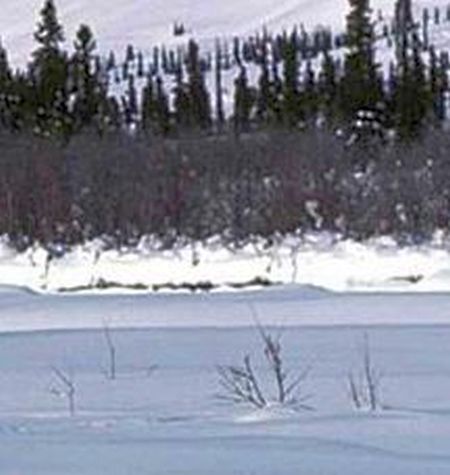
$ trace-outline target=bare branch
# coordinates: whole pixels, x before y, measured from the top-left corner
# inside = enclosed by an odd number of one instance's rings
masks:
[[[67,399],[69,407],[69,412],[71,416],[75,416],[76,402],[75,404],[76,389],[74,381],[72,377],[66,374],[56,367],[51,367],[52,371],[63,387],[63,389],[59,390],[56,388],[51,388],[50,391],[53,395],[59,396],[63,396]]]
[[[116,349],[111,333],[110,329],[107,323],[105,321],[103,328],[105,339],[107,346],[109,358],[109,366],[108,375],[109,379],[114,380],[116,379]]]
[[[275,384],[276,394],[273,400],[279,404],[300,409],[312,410],[312,407],[303,403],[310,397],[302,395],[300,389],[301,384],[309,375],[310,367],[294,378],[290,378],[288,373],[285,369],[282,354],[281,335],[274,336],[265,330],[259,322],[254,308],[250,305],[254,320],[263,344],[263,351]],[[266,407],[270,401],[264,392],[252,367],[250,356],[246,355],[242,366],[219,366],[217,370],[219,375],[219,383],[225,393],[221,399],[236,402],[247,402],[259,408]]]
[[[362,364],[361,383],[357,384],[356,380],[353,374],[351,372],[348,379],[351,400],[356,409],[362,409],[366,407],[371,411],[375,411],[382,407],[380,400],[380,386],[382,378],[382,374],[377,370],[373,364],[372,359],[368,335],[365,333],[363,342],[362,359]]]

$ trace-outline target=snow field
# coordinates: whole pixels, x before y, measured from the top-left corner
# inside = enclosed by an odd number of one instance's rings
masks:
[[[0,343],[0,472],[6,474],[87,475],[103,473],[164,474],[227,474],[231,473],[292,474],[379,474],[381,470],[398,475],[447,474],[450,468],[450,422],[448,341],[450,337],[449,327],[381,327],[367,329],[374,363],[383,373],[382,399],[390,408],[373,414],[354,411],[347,393],[346,378],[348,371],[360,368],[363,330],[356,327],[334,328],[290,328],[283,331],[282,338],[287,367],[296,372],[309,365],[313,368],[302,390],[312,395],[313,412],[293,412],[275,407],[257,411],[245,406],[234,406],[219,401],[215,364],[237,364],[247,351],[252,354],[258,374],[265,375],[266,369],[258,336],[254,329],[155,329],[147,331],[113,331],[112,336],[117,347],[118,376],[116,381],[106,380],[102,370],[108,362],[102,331],[60,332],[1,335]],[[52,365],[72,374],[77,388],[77,411],[74,417],[67,415],[66,400],[53,396],[51,389],[56,383],[51,370]],[[149,376],[143,371],[150,362],[159,368]]]

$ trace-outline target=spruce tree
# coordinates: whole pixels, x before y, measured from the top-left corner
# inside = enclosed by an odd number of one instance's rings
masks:
[[[319,108],[319,100],[317,87],[316,80],[316,75],[310,60],[308,60],[306,66],[305,76],[304,80],[303,91],[303,104],[304,114],[305,118],[308,123],[315,124]]]
[[[211,110],[209,93],[206,86],[204,74],[202,70],[199,54],[199,47],[192,39],[188,45],[188,49],[186,61],[186,65],[188,80],[188,88],[189,92],[191,127],[208,128],[211,124]]]
[[[238,133],[248,131],[250,127],[254,100],[250,89],[248,83],[247,73],[245,67],[241,67],[239,75],[235,82],[234,105],[234,113],[233,115],[235,131]]]
[[[438,124],[446,119],[446,96],[448,89],[448,77],[446,69],[442,63],[442,58],[438,56],[433,45],[429,51],[430,55],[429,72],[429,87],[431,96],[433,115],[434,121]]]
[[[11,124],[11,108],[12,96],[11,98],[12,75],[9,63],[6,49],[0,43],[0,124],[4,127],[10,128]]]
[[[375,59],[375,37],[369,0],[350,0],[350,12],[347,19],[346,45],[348,49],[344,64],[344,74],[341,83],[341,110],[347,122],[352,122],[363,111],[371,111],[376,109],[377,105],[382,99],[382,87],[378,72],[378,66]]]
[[[128,85],[126,95],[122,97],[122,103],[125,116],[125,121],[128,126],[134,126],[137,120],[138,109],[137,94],[135,83],[135,78],[133,74],[130,74],[128,81]]]
[[[225,116],[223,102],[222,77],[222,52],[219,41],[216,43],[215,58],[215,77],[216,99],[216,119],[219,130],[221,130],[225,120]]]
[[[331,124],[335,121],[337,113],[337,105],[338,81],[335,61],[329,53],[328,51],[324,51],[322,63],[319,75],[319,91],[320,107],[327,122]]]
[[[260,42],[260,52],[258,61],[260,65],[261,71],[258,83],[256,103],[256,118],[261,126],[278,124],[282,121],[283,115],[283,83],[278,74],[278,66],[275,61],[269,62],[269,53],[266,35]]]
[[[12,74],[11,69],[9,64],[8,55],[6,50],[4,46],[0,42],[0,89],[2,92],[12,79]]]
[[[289,127],[295,127],[301,118],[299,82],[299,65],[297,49],[297,41],[295,31],[289,39],[282,47],[282,53],[283,75],[284,79],[283,88],[283,119],[285,124]]]
[[[180,55],[179,55],[176,69],[174,93],[174,111],[175,123],[178,129],[182,131],[187,129],[191,126],[190,107],[190,99],[188,87],[184,81],[184,73]]]
[[[62,49],[64,38],[63,29],[58,20],[55,4],[52,0],[46,0],[40,14],[40,19],[34,37],[38,44],[38,48],[33,52],[33,60],[30,66],[30,72],[36,85],[37,125],[39,131],[45,134],[60,133],[66,133],[69,125],[67,110],[67,103],[68,93],[67,89],[68,69],[68,63],[66,55]]]
[[[141,125],[144,131],[153,132],[156,128],[156,118],[157,114],[156,99],[155,100],[156,93],[153,78],[150,74],[147,79],[147,82],[142,91],[141,112]]]
[[[81,25],[77,32],[74,47],[75,52],[72,58],[72,77],[74,93],[74,99],[73,112],[75,124],[77,128],[91,125],[98,112],[101,93],[106,94],[105,88],[97,71],[96,72],[94,55],[96,47],[96,43],[91,29],[86,25]]]
[[[271,87],[269,70],[267,45],[264,43],[262,46],[262,50],[260,60],[260,64],[261,70],[258,82],[258,94],[256,108],[256,118],[260,124],[269,123],[271,95],[272,94]],[[241,67],[241,76],[243,71]],[[242,76],[240,80],[244,79]],[[246,81],[246,74],[245,79]]]
[[[137,57],[137,77],[140,78],[144,77],[145,72],[143,52],[139,51]]]
[[[425,67],[422,57],[422,46],[414,23],[410,0],[397,0],[396,9],[396,24],[395,28],[397,40],[397,59],[396,88],[393,99],[394,104],[391,108],[394,112],[393,122],[400,136],[405,139],[410,139],[416,136],[419,132],[432,107],[433,101],[426,76]]]
[[[156,82],[155,110],[158,125],[158,129],[161,134],[166,135],[170,132],[171,128],[170,118],[171,114],[170,115],[169,99],[165,91],[162,78],[158,75]]]

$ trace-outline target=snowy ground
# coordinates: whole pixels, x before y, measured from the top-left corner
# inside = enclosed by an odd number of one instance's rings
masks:
[[[312,412],[293,412],[274,407],[266,410],[254,410],[246,406],[237,407],[217,400],[219,389],[214,365],[237,363],[249,351],[258,363],[257,371],[265,376],[265,367],[256,330],[249,328],[210,329],[203,327],[184,329],[112,330],[118,358],[118,379],[110,382],[102,372],[108,361],[103,331],[13,333],[0,335],[0,471],[4,475],[123,475],[225,474],[376,475],[383,473],[394,475],[450,474],[450,359],[448,355],[449,326],[380,325],[363,328],[355,326],[295,327],[284,328],[282,337],[287,365],[294,372],[311,366],[311,373],[303,387],[304,394],[311,394]],[[369,335],[374,363],[383,372],[382,399],[387,408],[374,414],[354,411],[347,393],[346,374],[361,364],[361,344],[364,333]],[[77,411],[74,417],[68,416],[66,401],[53,395],[58,383],[51,370],[52,366],[72,375],[76,386]],[[159,366],[149,374],[148,367]],[[441,296],[448,304],[450,298]]]
[[[242,328],[254,326],[256,320],[265,325],[290,326],[308,325],[324,327],[333,326],[412,325],[450,325],[450,297],[448,293],[332,293],[322,289],[308,286],[281,286],[266,290],[204,294],[83,295],[44,295],[31,293],[27,290],[3,287],[0,293],[0,333],[34,330],[62,330],[101,329],[106,325],[116,328],[166,328],[177,329],[202,327],[219,328]]]
[[[259,242],[234,253],[213,244],[181,247],[174,252],[161,252],[144,245],[135,250],[100,250],[96,242],[49,261],[47,252],[37,247],[19,255],[1,243],[0,254],[0,475],[223,475],[227,474],[372,475],[445,475],[450,473],[450,294],[450,256],[448,242],[439,240],[424,246],[400,247],[386,239],[360,244],[320,236],[300,241],[290,238],[266,249]],[[59,0],[58,5],[70,39],[81,21],[93,25],[102,51],[122,51],[128,42],[148,51],[156,44],[171,43],[173,22],[184,22],[192,35],[206,43],[218,36],[248,35],[264,26],[277,30],[301,22],[310,27],[322,23],[341,29],[347,8],[347,0],[267,0],[247,1],[189,0],[151,1]],[[237,364],[250,352],[264,380],[268,374],[254,320],[281,332],[287,365],[293,372],[312,367],[304,389],[315,411],[295,412],[274,406],[264,411],[219,402],[216,365]],[[23,65],[33,47],[32,34],[41,0],[19,0],[1,5],[0,30],[15,64]],[[383,374],[381,393],[385,409],[372,414],[353,410],[346,382],[349,371],[360,369],[363,335],[369,336],[374,364]],[[152,285],[210,282],[223,290],[258,278],[282,284],[262,291],[163,294],[152,293]],[[53,367],[74,378],[77,410],[72,418],[67,412],[67,401],[60,394],[62,388]],[[118,376],[115,382],[105,378],[108,357],[104,326],[108,327],[117,350]],[[373,6],[389,12],[393,0],[375,0]],[[437,37],[440,48],[449,46],[446,26]],[[416,1],[416,9],[426,4],[447,6],[448,0]],[[106,291],[88,290],[100,281],[114,284]]]
[[[0,241],[0,285],[12,285],[30,288],[37,292],[94,293],[147,293],[170,284],[176,285],[207,283],[225,290],[259,280],[266,283],[311,285],[335,291],[351,291],[432,292],[450,290],[450,243],[447,237],[437,236],[434,240],[419,246],[399,246],[390,238],[376,239],[362,243],[341,239],[325,234],[316,234],[301,238],[293,236],[280,239],[267,247],[259,240],[238,250],[225,248],[219,239],[202,244],[197,243],[181,244],[169,251],[160,250],[160,244],[143,239],[137,247],[119,250],[105,249],[104,244],[99,241],[76,247],[49,261],[49,253],[41,247],[31,248],[21,254],[8,247],[4,240]]]
[[[446,293],[336,293],[313,286],[288,285],[262,290],[226,293],[113,295],[43,294],[12,286],[0,286],[0,475],[185,475],[271,474],[292,475],[378,475],[384,472],[391,475],[444,475],[450,473],[450,359],[448,355],[450,336],[450,295]],[[274,395],[255,322],[281,336],[286,366],[294,374],[310,368],[309,376],[300,388],[315,410],[297,412],[273,405],[263,410],[221,402],[216,365],[239,364],[247,353],[251,355],[269,401]],[[384,409],[372,413],[353,409],[347,385],[348,373],[361,371],[365,335],[369,339],[373,365],[383,375],[380,394]],[[72,417],[55,368],[74,381],[76,409]],[[105,328],[109,329],[117,356],[117,379],[107,379],[108,350]]]

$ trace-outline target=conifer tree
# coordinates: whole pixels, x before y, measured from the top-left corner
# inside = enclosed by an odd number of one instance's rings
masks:
[[[374,110],[382,98],[382,86],[378,74],[378,66],[375,59],[375,37],[369,0],[350,0],[350,12],[347,18],[347,25],[346,44],[349,50],[344,63],[344,74],[341,83],[341,109],[346,120],[352,122],[361,111]]]
[[[337,103],[338,81],[335,62],[329,52],[324,50],[322,63],[319,75],[319,86],[321,107],[324,117],[330,124],[334,122],[337,112]]]
[[[272,122],[276,125],[281,125],[283,118],[282,103],[283,87],[283,83],[278,70],[278,65],[274,58],[272,58],[272,80],[270,84],[271,88],[270,89],[271,94],[269,96],[270,101],[269,102],[270,117]]]
[[[150,132],[155,130],[156,118],[157,114],[156,101],[155,97],[156,95],[155,86],[153,80],[153,78],[150,74],[147,79],[147,82],[142,91],[141,114],[141,124],[143,129]]]
[[[250,126],[252,111],[254,100],[250,89],[248,83],[247,73],[245,67],[241,67],[239,75],[235,82],[234,109],[234,115],[233,113],[235,131],[239,133],[245,131],[249,130]]]
[[[181,56],[179,55],[176,69],[174,93],[174,115],[176,125],[179,130],[185,130],[189,128],[191,123],[190,112],[190,99],[188,87],[184,81],[184,77],[183,66],[181,62]]]
[[[442,122],[446,117],[446,94],[448,90],[448,78],[446,69],[443,67],[441,59],[438,57],[434,47],[430,47],[429,81],[429,84],[431,96],[434,119],[438,122]]]
[[[396,49],[396,58],[400,68],[402,66],[402,62],[404,62],[411,44],[412,37],[416,30],[413,17],[411,0],[397,0],[395,6],[394,30]],[[424,20],[426,24],[428,15],[428,10],[424,9]]]
[[[260,125],[278,124],[282,121],[283,115],[283,83],[278,73],[278,66],[275,61],[269,62],[269,53],[267,41],[264,37],[261,41],[259,58],[259,62],[261,70],[258,82],[256,105],[256,118]]]
[[[284,122],[288,127],[292,127],[296,126],[301,118],[299,82],[299,65],[295,31],[283,46],[282,50],[283,72],[284,81],[283,88],[283,116]]]
[[[34,35],[39,47],[33,52],[33,60],[30,66],[30,71],[36,86],[36,98],[38,125],[40,131],[47,134],[65,132],[68,125],[67,98],[68,60],[62,49],[62,44],[64,40],[63,29],[58,20],[55,4],[52,0],[46,0],[40,14],[40,20]]]
[[[135,53],[133,46],[130,44],[128,44],[126,49],[125,60],[128,63],[130,63],[134,62],[136,56]]]
[[[165,91],[162,78],[158,75],[156,82],[155,110],[158,125],[158,129],[161,134],[166,135],[171,131],[169,99]]]
[[[74,120],[77,128],[89,126],[98,112],[99,107],[100,95],[106,93],[104,86],[96,71],[94,55],[96,44],[92,31],[87,25],[81,25],[77,32],[74,47],[75,51],[72,60],[72,80],[74,84],[73,88],[75,97],[73,109]]]
[[[116,58],[114,52],[115,51],[110,51],[107,62],[107,70],[108,72],[112,71],[116,69]]]
[[[436,115],[441,122],[447,119],[447,101],[450,84],[448,73],[448,67],[446,61],[447,56],[445,52],[441,52],[439,59],[438,66],[438,85],[436,93],[435,98],[434,106]]]
[[[125,60],[122,64],[122,81],[128,81],[129,77],[129,63],[126,61]]]
[[[429,20],[430,20],[429,16],[429,12],[428,8],[424,8],[423,10],[422,25],[423,34],[422,35],[424,48],[428,50],[429,44]]]
[[[420,42],[418,33],[415,27],[412,13],[411,0],[397,0],[396,9],[396,14],[397,58],[396,89],[394,93],[394,115],[393,122],[401,138],[410,139],[418,134],[432,106],[432,98],[426,78],[425,67],[422,57],[422,46]]]
[[[12,79],[12,74],[11,69],[9,64],[8,55],[6,50],[0,42],[0,87],[3,92],[4,89]]]
[[[199,55],[199,47],[192,39],[188,45],[188,50],[187,54],[186,65],[188,80],[189,99],[190,105],[189,109],[191,120],[191,126],[203,128],[208,128],[211,124],[211,110],[209,93],[207,89]]]
[[[310,60],[308,60],[306,66],[303,90],[303,101],[304,115],[307,122],[314,124],[317,117],[319,106],[319,101],[316,80],[316,76]]]
[[[241,46],[239,37],[234,37],[233,40],[233,59],[236,65],[240,66],[242,65],[241,52]]]
[[[220,131],[224,123],[225,117],[223,103],[222,77],[222,51],[219,42],[216,43],[215,60],[215,78],[216,100],[216,120]]]
[[[10,128],[11,124],[11,103],[12,99],[11,95],[12,77],[12,73],[10,68],[6,49],[0,43],[0,124],[4,127]]]
[[[144,76],[145,71],[144,70],[144,59],[143,54],[140,50],[137,55],[137,77],[139,78],[143,78]]]
[[[160,50],[158,47],[154,47],[153,49],[152,60],[152,72],[154,75],[158,75],[160,71],[159,72],[160,60]]]
[[[267,46],[264,42],[262,46],[260,61],[261,73],[258,82],[258,94],[256,108],[256,117],[259,123],[263,124],[269,122],[271,95],[271,87],[269,71]],[[241,67],[241,73],[243,71]],[[244,80],[244,77],[240,78]],[[245,78],[246,80],[246,73]]]
[[[137,98],[137,93],[135,83],[135,77],[131,74],[128,80],[128,85],[126,93],[126,96],[122,98],[122,102],[125,116],[125,121],[128,126],[134,125],[137,120],[138,107]]]

